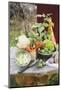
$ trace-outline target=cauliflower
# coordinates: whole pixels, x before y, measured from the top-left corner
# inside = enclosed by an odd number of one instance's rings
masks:
[[[30,40],[24,35],[22,35],[18,37],[18,41],[17,46],[19,48],[26,48],[29,44],[30,46]]]

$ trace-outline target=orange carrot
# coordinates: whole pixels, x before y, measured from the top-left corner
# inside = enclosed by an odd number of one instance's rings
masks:
[[[28,50],[26,51],[31,52],[31,48],[29,47],[28,47],[24,50]]]
[[[30,47],[29,45],[25,50],[27,50],[28,52],[32,52],[32,51],[37,49],[43,46],[43,43],[38,41],[36,41],[34,46]]]
[[[35,44],[36,49],[37,49],[43,46],[43,43],[38,41],[36,41]]]

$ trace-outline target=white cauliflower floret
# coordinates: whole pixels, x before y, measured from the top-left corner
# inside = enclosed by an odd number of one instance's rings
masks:
[[[18,37],[18,40],[17,47],[21,48],[25,48],[30,44],[30,40],[24,35],[22,35]]]

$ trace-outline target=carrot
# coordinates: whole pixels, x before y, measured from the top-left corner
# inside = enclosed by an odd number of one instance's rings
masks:
[[[31,52],[31,48],[29,47],[25,48],[25,50],[28,50],[26,51]]]
[[[37,49],[43,46],[43,43],[38,41],[36,41],[34,46],[30,47],[29,45],[25,50],[27,50],[28,52],[32,52],[32,51]]]
[[[43,43],[39,41],[36,41],[35,44],[36,49],[37,49],[43,46]]]

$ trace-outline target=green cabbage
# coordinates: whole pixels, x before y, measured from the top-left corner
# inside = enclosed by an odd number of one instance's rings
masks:
[[[52,41],[51,40],[47,40],[47,42],[45,44],[44,48],[48,48],[46,49],[53,51],[54,49],[54,45]]]

